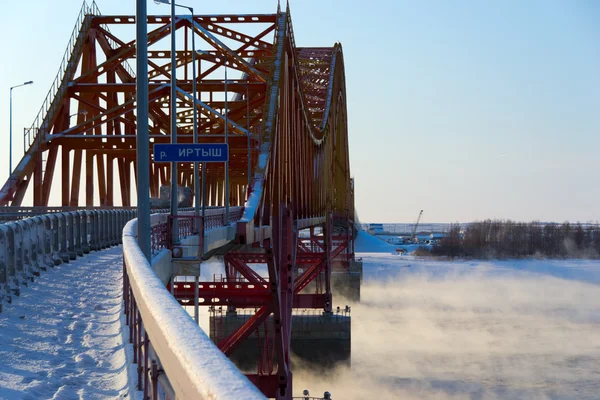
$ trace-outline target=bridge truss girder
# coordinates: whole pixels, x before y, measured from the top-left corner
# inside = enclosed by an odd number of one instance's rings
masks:
[[[128,64],[135,56],[135,41],[122,39],[111,33],[108,27],[134,25],[135,17],[88,15],[80,28],[78,55],[74,51],[69,63],[76,72],[63,78],[67,81],[64,92],[52,101],[58,105],[47,112],[40,127],[26,133],[29,149],[0,193],[0,205],[20,206],[33,179],[33,206],[43,206],[60,201],[61,206],[98,206],[131,205],[136,177],[136,159],[135,76]],[[247,15],[242,22],[237,15],[183,17],[176,22],[178,37],[183,38],[182,49],[176,51],[178,79],[178,142],[192,143],[193,120],[191,35],[196,35],[197,48],[202,48],[203,53],[196,54],[198,98],[199,130],[201,143],[224,142],[224,103],[225,83],[222,77],[225,65],[229,69],[228,98],[228,119],[230,154],[230,205],[242,204],[248,185],[248,162],[255,164],[259,145],[257,133],[261,122],[266,88],[265,80],[272,57],[272,44],[264,41],[274,30],[275,15]],[[170,142],[169,112],[171,67],[168,40],[170,33],[170,17],[149,16],[149,71],[150,182],[149,193],[157,198],[160,185],[170,185],[170,164],[152,163],[152,147],[154,143]],[[222,164],[206,164],[208,201],[212,206],[224,204],[224,170]],[[179,163],[178,184],[193,187],[193,163]],[[243,34],[244,28],[255,33]],[[77,125],[70,126],[75,116]],[[60,178],[54,172],[61,169]]]
[[[252,301],[261,306],[249,325],[218,345],[228,354],[250,332],[272,315],[276,334],[273,351],[261,359],[257,373],[248,377],[266,393],[278,399],[290,399],[293,394],[289,355],[293,307],[312,307],[332,310],[331,269],[345,265],[354,256],[351,233],[354,216],[353,184],[350,177],[344,67],[341,45],[325,48],[301,48],[296,46],[288,7],[288,11],[269,15],[233,15],[182,17],[176,22],[176,30],[184,37],[176,53],[177,65],[178,142],[191,142],[193,106],[198,110],[201,142],[217,143],[224,140],[225,122],[229,130],[230,160],[230,205],[247,205],[244,219],[237,223],[238,244],[261,246],[268,269],[267,291],[257,288],[245,301],[240,293],[220,293],[240,306]],[[0,192],[0,205],[21,205],[31,180],[34,205],[46,206],[58,196],[63,206],[113,206],[119,201],[124,206],[130,206],[135,189],[136,161],[135,75],[128,64],[135,56],[135,41],[112,33],[108,27],[118,30],[136,23],[133,16],[86,15],[81,26],[60,91],[52,101],[53,106],[40,114],[39,123],[27,132],[28,150]],[[149,74],[150,194],[156,198],[161,184],[170,184],[170,165],[153,162],[152,144],[170,141],[169,114],[171,66],[169,60],[170,16],[148,16]],[[207,206],[224,205],[224,165],[210,163],[206,168]],[[250,264],[233,253],[228,260],[238,260],[226,279],[257,279]],[[191,35],[205,52],[197,56],[199,98],[192,98]],[[178,184],[193,187],[193,164],[178,163]],[[320,225],[326,234],[320,238],[313,233],[308,241],[298,237],[299,230]],[[229,69],[228,121],[224,121],[224,66]],[[301,293],[311,281],[316,281],[317,293]],[[310,259],[306,272],[299,274],[297,266]],[[71,119],[75,114],[77,124],[71,127]],[[345,236],[339,233],[340,227],[345,227]],[[253,174],[248,176],[248,164]]]

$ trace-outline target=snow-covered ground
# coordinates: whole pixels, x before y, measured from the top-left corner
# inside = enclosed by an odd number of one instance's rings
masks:
[[[294,371],[298,384],[309,387],[316,393],[328,390],[337,398],[358,399],[366,398],[391,399],[600,399],[600,260],[543,260],[473,261],[439,261],[392,254],[395,247],[368,235],[359,238],[356,244],[364,263],[364,278],[360,303],[352,304],[352,368],[338,368],[328,377],[314,376],[306,371]]]
[[[122,331],[122,251],[120,246],[103,251],[90,253],[84,257],[48,270],[22,291],[20,297],[13,297],[13,303],[6,306],[0,317],[0,398],[9,400],[20,399],[34,400],[43,399],[110,399],[130,397],[128,373],[130,369],[127,359],[131,356],[131,347],[128,343],[127,331]]]

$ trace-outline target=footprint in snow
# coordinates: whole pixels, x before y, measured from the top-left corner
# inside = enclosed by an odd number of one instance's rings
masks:
[[[90,355],[86,354],[78,354],[74,359],[79,366],[97,366],[97,363]]]
[[[36,378],[32,376],[27,376],[23,378],[21,382],[24,384],[28,384],[36,380]]]

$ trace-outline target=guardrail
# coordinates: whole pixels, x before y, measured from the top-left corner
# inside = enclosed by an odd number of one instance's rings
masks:
[[[29,207],[25,206],[6,206],[4,207],[0,207],[0,224],[2,223],[19,220],[36,216],[47,214],[75,211],[95,211],[118,210],[136,210],[136,207],[107,207],[109,206],[93,207],[59,206],[33,206]]]
[[[66,263],[94,250],[101,250],[122,242],[124,253],[124,300],[127,324],[130,328],[130,340],[134,345],[134,363],[138,363],[138,388],[144,388],[146,396],[152,388],[152,398],[239,399],[265,399],[262,394],[213,343],[171,295],[142,254],[137,244],[136,210],[92,210],[70,211],[41,215],[0,225],[0,313],[4,301],[11,302],[12,298],[44,271],[62,263]],[[223,210],[209,209],[207,213],[207,221],[212,221],[206,231],[224,226]],[[153,214],[152,219],[152,230],[168,225],[168,214]],[[241,208],[234,208],[230,214],[230,223],[241,218]],[[182,223],[180,233],[190,233],[189,224]]]
[[[168,291],[164,283],[154,271],[137,244],[137,220],[131,220],[123,230],[123,250],[124,260],[123,285],[126,319],[130,332],[130,339],[134,348],[134,363],[138,363],[138,390],[144,390],[144,399],[149,398],[180,399],[265,399],[262,394],[213,343],[199,326]],[[168,216],[153,214],[151,218],[151,228],[153,233],[166,240],[168,234],[164,227],[167,223]],[[218,214],[224,210],[214,210],[213,213]],[[152,242],[160,243],[162,239],[158,238]]]
[[[136,210],[136,207],[108,206],[89,207],[85,206],[80,207],[78,206],[5,206],[0,208],[0,224],[7,222],[14,221],[40,215],[72,211],[95,211],[118,210]],[[221,226],[225,215],[220,212],[214,215],[216,209],[223,209],[219,206],[206,206],[207,223],[210,227]],[[235,221],[239,220],[238,215],[240,212],[238,211],[239,207],[230,207],[230,221]],[[151,213],[168,213],[169,209],[151,209]],[[177,210],[180,212],[194,211],[194,207],[182,207]],[[210,222],[216,219],[216,220],[221,221],[216,224]]]
[[[122,229],[128,221],[135,217],[136,210],[87,210],[48,214],[0,225],[0,313],[2,309],[2,302],[12,302],[12,296],[20,294],[21,287],[29,284],[43,271],[62,263],[66,263],[93,250],[100,250],[120,243]]]

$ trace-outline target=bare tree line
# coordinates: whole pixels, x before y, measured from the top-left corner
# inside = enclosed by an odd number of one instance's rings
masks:
[[[493,258],[514,258],[535,256],[560,258],[567,257],[590,258],[598,258],[600,254],[600,224],[563,223],[517,222],[506,220],[488,220],[471,223],[462,231],[460,224],[454,223],[450,225],[446,237],[438,241],[437,245],[432,250],[433,254],[454,257]]]

